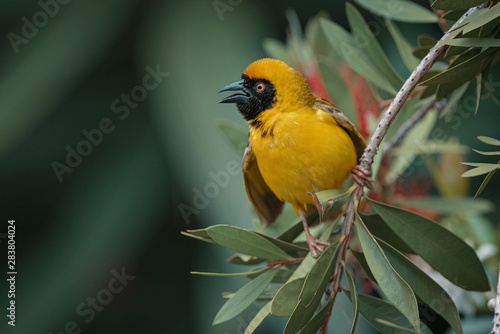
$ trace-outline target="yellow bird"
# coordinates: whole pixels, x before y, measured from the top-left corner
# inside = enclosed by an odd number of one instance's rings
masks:
[[[267,225],[275,221],[281,213],[285,201],[290,203],[302,221],[307,241],[312,255],[316,258],[328,243],[320,240],[310,234],[306,218],[307,213],[314,207],[313,199],[310,193],[328,189],[339,189],[355,167],[366,146],[363,138],[349,119],[330,103],[313,95],[305,79],[300,73],[281,61],[267,58],[252,62],[243,73],[242,79],[226,86],[219,91],[243,91],[225,98],[219,103],[236,103],[238,109],[249,124],[249,139],[243,160],[244,183],[247,195],[254,207],[262,224]]]

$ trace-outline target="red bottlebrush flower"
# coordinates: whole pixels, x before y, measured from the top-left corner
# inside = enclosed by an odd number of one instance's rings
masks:
[[[364,137],[369,137],[371,131],[368,127],[369,124],[368,119],[370,117],[375,119],[379,117],[381,111],[379,107],[379,103],[375,97],[370,84],[364,77],[354,72],[348,65],[344,65],[340,69],[343,80],[345,84],[348,88],[353,102],[356,116],[357,127]]]

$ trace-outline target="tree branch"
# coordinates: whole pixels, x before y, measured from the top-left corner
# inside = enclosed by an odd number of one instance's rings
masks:
[[[360,160],[359,166],[365,171],[367,175],[371,175],[371,166],[379,147],[391,124],[414,89],[423,77],[448,47],[448,45],[443,45],[430,51],[422,60],[398,92],[383,116],[371,138]],[[343,271],[342,262],[345,262],[346,252],[349,246],[352,229],[355,219],[355,215],[359,201],[363,195],[363,185],[356,183],[356,187],[349,201],[342,230],[342,236],[344,240],[337,259],[333,275],[327,290],[327,300],[333,300],[329,311],[319,332],[323,334],[327,333],[327,327],[335,299],[340,286],[340,281]],[[451,31],[458,27],[466,17],[480,9],[486,7],[490,4],[491,0],[470,9],[442,36],[437,45],[449,35]],[[498,307],[500,302],[496,302]]]

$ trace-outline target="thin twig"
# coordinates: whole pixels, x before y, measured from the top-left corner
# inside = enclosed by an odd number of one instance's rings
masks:
[[[426,103],[418,110],[404,123],[401,126],[393,137],[384,144],[383,151],[388,152],[395,147],[399,146],[405,135],[427,114],[429,110],[434,109],[432,108],[442,109],[446,103],[446,99],[442,98],[438,98],[430,101]]]
[[[385,113],[381,120],[361,158],[359,165],[365,171],[367,175],[371,175],[371,167],[375,155],[389,127],[408,98],[413,90],[419,82],[441,55],[449,46],[443,45],[433,50],[430,50],[403,85]],[[346,253],[350,240],[352,229],[355,219],[355,213],[357,209],[357,204],[363,195],[363,185],[356,184],[356,188],[351,197],[346,211],[346,215],[343,226],[342,234],[345,238],[339,253],[334,271],[333,276],[327,289],[327,300],[333,300],[326,318],[319,332],[322,334],[326,334],[329,320],[337,292],[339,291],[340,281],[343,271],[342,262],[345,261]],[[451,31],[460,25],[464,19],[476,11],[489,5],[491,1],[487,1],[481,5],[470,9],[444,34],[438,43],[447,37]]]

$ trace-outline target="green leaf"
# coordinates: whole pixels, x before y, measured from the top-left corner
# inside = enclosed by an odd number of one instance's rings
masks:
[[[475,78],[477,74],[484,70],[494,57],[498,50],[495,48],[490,48],[452,67],[421,83],[421,85],[449,84],[460,85]]]
[[[491,47],[500,47],[500,39],[490,38],[455,38],[453,39],[447,39],[444,44],[453,46],[466,47],[482,47],[480,48],[486,47],[484,48]]]
[[[424,46],[433,47],[438,41],[437,39],[430,35],[426,34],[420,34],[418,37],[418,43],[420,46]]]
[[[310,248],[296,245],[279,239],[273,238],[261,233],[255,232],[255,233],[271,242],[275,245],[281,249],[285,251],[299,251],[308,252]]]
[[[424,144],[435,125],[438,115],[437,110],[431,108],[422,119],[409,130],[403,140],[403,141],[398,149],[398,154],[394,156],[389,172],[385,176],[385,181],[389,184],[391,184],[399,178],[413,162],[418,152],[405,148],[408,146],[415,146],[426,149],[430,147]]]
[[[414,330],[409,329],[405,327],[398,325],[386,320],[382,319],[375,319],[378,323],[394,328],[400,330],[407,331],[411,333],[417,334],[421,334],[421,333]]]
[[[300,332],[300,334],[316,334],[323,324],[324,324],[325,318],[333,302],[333,299],[330,299],[328,303],[323,306],[317,313],[306,325]]]
[[[436,9],[449,10],[462,10],[471,8],[481,4],[485,1],[481,0],[435,0],[432,4],[431,6]]]
[[[255,316],[250,322],[246,329],[245,330],[244,334],[252,334],[255,330],[260,324],[267,316],[270,312],[271,308],[271,302],[268,302]]]
[[[251,270],[246,272],[232,273],[220,273],[204,272],[200,272],[192,271],[191,274],[201,275],[208,276],[224,276],[222,277],[231,276],[241,276],[250,275],[258,273],[262,273],[270,268],[259,268],[257,269]]]
[[[382,240],[378,239],[379,244],[382,248],[389,261],[394,268],[411,287],[416,295],[426,304],[432,308],[448,322],[457,334],[463,334],[462,330],[460,318],[457,308],[448,293],[437,283],[401,253],[397,250]]]
[[[479,154],[488,156],[491,155],[500,155],[500,151],[480,151],[475,149],[471,149],[474,151]]]
[[[352,324],[350,334],[354,334],[358,318],[359,313],[358,312],[358,294],[354,279],[352,275],[347,268],[344,268],[344,272],[345,272],[349,287],[350,293],[351,298],[350,299],[353,306],[353,322]]]
[[[455,107],[460,101],[463,95],[466,91],[469,85],[469,82],[467,82],[464,84],[459,88],[453,91],[450,96],[448,100],[448,102],[440,114],[440,118],[444,118],[450,112],[455,109]]]
[[[276,273],[278,272],[277,267],[276,267],[269,270],[265,273],[250,281],[241,288],[224,304],[215,317],[213,324],[215,325],[230,320],[239,314],[253,302],[254,302],[270,283]]]
[[[206,231],[206,229],[195,229],[197,230],[193,230],[181,231],[181,234],[186,236],[200,240],[211,243],[215,243],[211,237],[210,239],[210,237]]]
[[[370,268],[363,253],[362,252],[358,252],[352,249],[350,249],[351,253],[353,254],[357,261],[361,266],[367,275],[372,281],[376,283],[376,280],[372,273]]]
[[[383,75],[379,73],[365,53],[363,48],[357,47],[351,35],[343,28],[339,25],[329,20],[322,18],[320,20],[320,24],[331,46],[339,52],[343,58],[345,62],[347,62],[353,70],[364,77],[373,84],[389,93],[395,95],[396,91]]]
[[[391,245],[400,251],[404,253],[413,253],[413,250],[395,233],[389,227],[378,214],[361,214],[361,218],[370,232],[375,236],[383,240]]]
[[[412,199],[402,199],[397,202],[398,205],[405,205],[425,210],[437,212],[444,214],[463,214],[472,211],[482,213],[486,213],[491,212],[494,208],[493,203],[487,200],[482,200],[473,202],[471,197],[444,198],[437,196],[429,196],[424,198]]]
[[[299,298],[303,285],[304,285],[305,277],[295,279],[287,282],[279,289],[272,301],[271,314],[276,316],[285,317],[290,316],[295,308]]]
[[[431,266],[454,284],[465,289],[477,291],[486,291],[490,289],[488,280],[483,266],[473,249],[461,239],[445,228],[427,218],[409,211],[405,210],[372,200],[368,199],[372,207],[384,220],[391,229]]]
[[[327,282],[329,278],[333,273],[333,269],[338,251],[339,245],[337,244],[333,244],[328,247],[320,256],[316,261],[305,279],[305,281],[299,296],[299,302],[305,305],[310,305],[313,299],[318,293],[323,294],[325,287],[325,278]]]
[[[284,334],[296,333],[304,327],[310,321],[319,305],[335,265],[339,249],[339,244],[335,244],[328,247],[320,256],[309,273],[307,275],[297,304],[285,327]]]
[[[375,277],[380,288],[390,301],[410,322],[415,329],[419,330],[419,322],[417,301],[410,287],[394,269],[388,261],[384,253],[359,216],[357,214],[356,219],[357,231],[360,243],[368,264],[373,275]]]
[[[349,189],[349,190],[345,192],[342,190],[334,189],[330,189],[332,190],[328,190],[317,192],[316,195],[321,205],[322,211],[322,217],[326,218],[340,209],[349,199],[353,189]]]
[[[496,169],[488,173],[488,174],[483,181],[477,191],[475,195],[474,196],[473,200],[476,200],[477,198],[481,193],[489,182],[492,177],[496,171]]]
[[[412,327],[411,323],[408,320],[394,305],[384,300],[374,297],[362,294],[359,294],[358,301],[359,312],[377,329],[384,334],[402,334],[406,332],[410,333],[415,332],[408,327]],[[407,329],[403,332],[399,329],[397,329],[383,324],[376,320],[379,319],[388,319],[391,323],[396,324]],[[420,323],[420,332],[426,334],[433,334],[425,325],[426,324]],[[346,291],[346,295],[350,298],[350,294]]]
[[[487,144],[496,146],[500,146],[500,140],[493,138],[485,136],[478,136],[477,138],[481,141]]]
[[[244,254],[235,254],[230,257],[227,260],[228,263],[236,264],[241,265],[254,265],[259,264],[265,261],[265,259],[261,259],[256,257]]]
[[[470,15],[467,19],[462,22],[467,23],[464,27],[462,33],[465,34],[483,26],[492,21],[497,20],[500,16],[500,6],[496,5],[489,8],[484,8],[477,11]]]
[[[381,0],[355,0],[355,2],[372,12],[380,16],[397,21],[415,23],[429,23],[438,22],[438,16],[421,6],[409,1],[403,0],[399,0],[396,2]]]
[[[413,55],[413,49],[404,36],[400,32],[396,25],[389,20],[386,20],[386,24],[389,31],[395,42],[400,55],[407,68],[411,72],[419,65],[420,61],[418,58]]]
[[[348,21],[350,26],[353,39],[359,45],[363,45],[364,51],[378,69],[382,75],[384,75],[391,84],[399,87],[403,85],[404,81],[396,71],[387,57],[384,51],[359,11],[351,4],[347,2],[346,5],[346,12]]]
[[[465,177],[472,177],[482,175],[490,172],[499,168],[500,168],[500,165],[496,164],[488,164],[484,163],[486,164],[481,164],[481,166],[472,169],[465,172],[460,176]],[[465,163],[463,164],[467,164],[469,163]]]
[[[281,60],[286,63],[289,63],[288,49],[287,47],[282,41],[271,38],[265,38],[263,42],[263,48],[265,52],[269,57]]]
[[[285,252],[271,242],[251,231],[237,227],[226,225],[216,225],[208,228],[207,232],[213,240],[222,246],[237,252],[269,260],[286,260],[290,258]]]
[[[306,275],[310,272],[317,261],[308,253],[306,257],[284,285],[279,289],[272,301],[270,311],[273,315],[280,316],[290,316],[295,307],[298,302],[300,293],[302,289],[303,283]],[[320,240],[326,241],[330,235],[334,227],[333,223],[323,234],[320,238]],[[294,292],[293,288],[299,288]],[[299,285],[301,281],[302,285]],[[291,312],[289,309],[291,306]]]
[[[292,226],[277,237],[277,239],[289,242],[293,241],[298,236],[304,231],[302,222],[299,218],[298,221],[292,225]],[[312,214],[307,217],[307,219],[309,226],[310,226],[319,221],[319,215],[317,211],[315,210]]]
[[[222,136],[235,151],[239,154],[243,154],[247,144],[248,140],[248,129],[240,124],[238,123],[223,119],[215,120],[215,126],[220,132]]]

